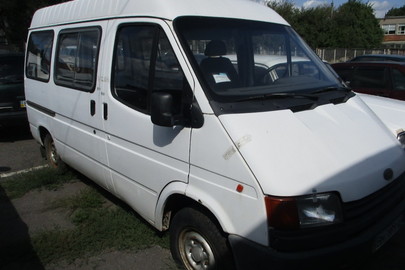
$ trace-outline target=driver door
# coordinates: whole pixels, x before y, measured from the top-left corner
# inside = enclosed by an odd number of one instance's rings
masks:
[[[124,200],[146,219],[153,223],[157,199],[165,186],[174,181],[188,182],[189,170],[189,153],[191,128],[177,126],[173,127],[163,127],[152,124],[150,113],[150,98],[152,93],[156,91],[169,91],[180,101],[186,92],[192,92],[186,79],[169,39],[165,32],[166,25],[160,25],[158,20],[151,19],[147,21],[137,22],[132,20],[114,20],[112,27],[117,36],[111,36],[109,40],[114,40],[112,60],[112,72],[110,88],[106,93],[104,103],[104,114],[105,128],[107,135],[106,145],[109,165],[115,187],[116,194]]]

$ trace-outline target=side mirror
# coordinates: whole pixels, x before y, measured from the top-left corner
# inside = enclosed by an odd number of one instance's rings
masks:
[[[154,92],[151,96],[151,119],[154,124],[161,126],[172,127],[176,124],[174,120],[173,109],[174,104],[173,95],[169,93],[165,92]]]
[[[171,127],[176,125],[180,125],[195,128],[201,128],[204,122],[204,118],[201,110],[196,101],[189,105],[189,110],[179,113],[180,110],[176,110],[175,106],[180,106],[181,101],[175,100],[175,96],[171,93],[160,91],[152,93],[151,98],[151,117],[152,123],[160,126]],[[176,115],[175,111],[178,111]]]

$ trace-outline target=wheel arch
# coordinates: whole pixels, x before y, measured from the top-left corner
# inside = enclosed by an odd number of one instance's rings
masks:
[[[43,147],[44,143],[44,142],[46,135],[50,134],[52,136],[48,129],[43,126],[39,126],[38,128],[41,142],[40,140],[40,142]]]
[[[189,194],[185,194],[188,186],[187,183],[181,182],[172,182],[163,190],[159,198],[157,205],[155,219],[156,220],[155,227],[161,231],[165,231],[170,228],[171,220],[175,215],[179,211],[184,208],[190,207],[195,209],[201,212],[212,220],[218,227],[222,232],[226,233],[225,229],[222,221],[221,223],[217,216],[219,212],[212,209],[218,209],[222,213],[222,207],[220,207],[219,202],[213,204],[208,207],[209,204],[204,204],[202,200],[196,199],[195,200],[196,196],[191,197]],[[224,212],[224,218],[230,218]]]

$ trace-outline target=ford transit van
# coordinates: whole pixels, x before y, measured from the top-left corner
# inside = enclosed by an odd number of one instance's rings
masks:
[[[250,1],[229,0],[76,0],[38,10],[32,20],[27,43],[25,81],[28,116],[32,135],[44,148],[52,167],[61,168],[67,164],[85,175],[124,201],[159,231],[170,230],[170,247],[174,260],[187,269],[272,269],[311,265],[325,260],[342,262],[347,255],[360,256],[377,250],[402,226],[405,201],[404,105],[393,106],[387,101],[376,113],[357,95],[348,89],[312,51],[282,17],[267,7]]]

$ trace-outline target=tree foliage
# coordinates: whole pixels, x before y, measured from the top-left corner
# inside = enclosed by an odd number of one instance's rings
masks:
[[[358,0],[350,0],[338,8],[335,18],[337,26],[339,26],[336,30],[336,40],[338,47],[361,48],[370,48],[377,47],[381,44],[383,37],[383,32],[378,22],[373,13],[373,8],[369,3],[365,4]]]
[[[267,3],[268,7],[272,8],[274,10],[279,14],[292,25],[297,25],[298,23],[299,15],[300,11],[299,9],[295,7],[294,3],[289,1],[284,0],[282,1],[271,1]]]
[[[392,8],[387,12],[385,16],[405,16],[405,5],[399,8]]]
[[[29,26],[33,15],[36,10],[43,7],[56,4],[63,2],[70,1],[68,0],[17,0],[0,0],[0,29],[4,32],[5,36],[9,43],[13,44],[21,49],[24,47],[25,39],[26,41]]]
[[[336,24],[331,15],[333,11],[333,7],[326,5],[322,6],[301,10],[298,21],[299,22],[295,27],[296,31],[301,34],[302,32],[302,36],[307,42],[311,47],[329,47],[334,45],[332,37],[336,28]]]
[[[321,47],[363,48],[371,48],[380,46],[383,38],[383,33],[376,18],[373,13],[372,5],[368,3],[364,3],[360,0],[349,0],[344,4],[337,8],[332,5],[325,5],[312,8],[296,8],[293,3],[288,0],[280,2],[269,2],[268,6],[272,8],[287,20],[292,26],[306,41],[312,48]]]

